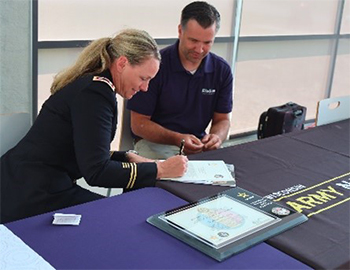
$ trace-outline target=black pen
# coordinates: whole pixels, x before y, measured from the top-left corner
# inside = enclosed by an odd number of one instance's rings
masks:
[[[180,146],[179,155],[184,155],[183,149],[184,151],[185,140],[183,139],[182,138]]]

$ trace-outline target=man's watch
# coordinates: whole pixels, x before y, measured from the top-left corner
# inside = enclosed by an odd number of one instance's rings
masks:
[[[135,153],[133,154],[139,155],[139,153],[137,151],[133,150],[129,150],[125,152],[125,158],[128,162],[129,161],[129,157],[127,156],[131,153]]]

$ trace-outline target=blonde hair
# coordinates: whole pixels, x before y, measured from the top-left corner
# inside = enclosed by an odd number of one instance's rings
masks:
[[[136,65],[141,64],[152,57],[160,61],[161,58],[157,44],[154,40],[146,31],[134,29],[127,29],[122,31],[113,38],[102,38],[92,42],[82,51],[75,64],[67,69],[60,72],[54,77],[54,80],[51,86],[51,94],[55,93],[79,77],[90,74],[98,74],[108,69],[111,65],[113,61],[121,56],[125,56],[131,65]]]

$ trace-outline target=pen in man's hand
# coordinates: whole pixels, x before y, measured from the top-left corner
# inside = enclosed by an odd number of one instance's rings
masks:
[[[183,152],[185,144],[185,140],[183,139],[182,138],[180,146],[179,155],[184,155],[184,152]]]

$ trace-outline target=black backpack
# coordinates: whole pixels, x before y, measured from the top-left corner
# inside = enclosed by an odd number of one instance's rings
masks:
[[[307,108],[292,102],[289,102],[281,106],[271,107],[266,111],[262,113],[259,119],[258,132],[258,139],[260,139],[280,134],[291,132],[295,130],[299,130],[303,129],[306,113],[306,109]]]

